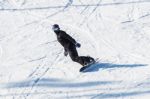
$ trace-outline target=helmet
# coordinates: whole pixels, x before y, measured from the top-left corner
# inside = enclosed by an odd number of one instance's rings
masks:
[[[56,31],[60,30],[60,29],[58,24],[54,24],[52,27],[53,30]]]

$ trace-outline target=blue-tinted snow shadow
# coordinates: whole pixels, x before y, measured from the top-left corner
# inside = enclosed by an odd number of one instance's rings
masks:
[[[115,93],[105,94],[97,95],[97,98],[104,98],[102,99],[108,98],[106,99],[110,98],[114,98],[125,97],[129,96],[127,97],[132,96],[138,95],[149,94],[150,92],[150,90],[145,90],[147,91],[139,91],[127,92],[123,92]]]
[[[107,69],[120,68],[133,68],[140,67],[147,66],[147,64],[119,64],[105,63],[97,63],[93,65],[88,68],[84,71],[82,72],[95,72],[100,70],[101,69]]]
[[[141,91],[137,91],[127,92],[129,91],[120,92],[116,91],[118,92],[106,93],[96,94],[98,93],[92,94],[88,94],[78,95],[74,95],[67,97],[70,99],[80,97],[80,98],[85,97],[90,97],[90,99],[111,99],[109,98],[113,99],[111,98],[115,99],[118,98],[116,99],[120,98],[118,99],[122,98],[120,99],[127,97],[135,96],[140,95],[149,94],[150,92],[150,90],[144,90],[146,91],[142,90],[144,91],[139,90]],[[64,97],[62,98],[67,98],[65,97]]]
[[[17,82],[13,82],[5,84],[4,86],[6,86],[3,88],[19,88],[30,87],[34,87],[32,86],[37,87],[43,87],[58,88],[83,88],[83,87],[85,88],[103,85],[115,84],[119,84],[121,82],[119,81],[93,81],[89,82],[91,81],[87,82],[72,82],[58,79],[54,79],[45,78],[38,80],[38,83],[37,80],[29,80]]]

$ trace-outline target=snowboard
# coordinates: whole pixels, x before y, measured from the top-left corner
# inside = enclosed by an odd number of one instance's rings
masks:
[[[82,67],[81,69],[80,67],[80,72],[86,72],[87,68],[88,69],[95,64],[99,62],[98,59],[95,59],[95,62],[94,62]]]

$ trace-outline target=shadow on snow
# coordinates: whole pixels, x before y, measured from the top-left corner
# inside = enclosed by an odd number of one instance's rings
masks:
[[[95,81],[91,82],[93,81],[89,82],[69,82],[64,80],[58,79],[43,78],[41,79],[37,78],[39,79],[25,80],[27,81],[15,82],[9,83],[4,85],[5,87],[3,88],[15,88],[30,87],[36,86],[37,87],[46,87],[61,88],[73,88],[88,87],[98,86],[101,85],[121,83],[118,81]],[[102,63],[98,63],[94,65],[88,68],[87,68],[86,72],[92,72],[99,71],[99,69],[104,69],[119,68],[132,68],[146,66],[148,65],[144,64],[118,64]]]
[[[18,82],[14,82],[6,84],[7,85],[3,88],[16,88],[31,87],[35,86],[38,87],[45,87],[60,88],[77,88],[90,87],[103,85],[110,84],[117,84],[118,82],[118,84],[121,82],[117,81],[93,81],[89,82],[91,81],[87,82],[70,82],[62,80],[56,79],[50,79],[42,78],[44,79],[40,79],[37,83],[36,80],[30,80]]]
[[[120,81],[97,81],[81,82],[70,82],[65,80],[59,79],[45,78],[41,78],[43,79],[36,79],[28,80],[17,82],[13,82],[5,84],[3,88],[16,88],[37,87],[55,88],[88,88],[92,87],[108,85],[108,86],[113,85],[119,84],[122,82]],[[81,95],[70,95],[69,98],[87,97],[92,97],[92,99],[107,98],[111,98],[115,97],[116,98],[121,97],[132,96],[145,94],[149,94],[150,92],[149,90],[135,90],[137,91],[127,92],[122,92],[124,91],[118,92],[108,93],[104,93],[96,94],[98,93],[88,94],[84,94],[80,96]],[[102,63],[98,63],[90,67],[87,72],[94,72],[100,70],[98,69],[103,69],[120,68],[132,68],[146,66],[148,65],[144,64],[118,64]],[[33,94],[47,94],[45,93],[30,93]],[[11,93],[10,95],[12,95]],[[18,95],[20,95],[19,93]]]
[[[147,90],[143,91],[137,91],[127,92],[129,91],[119,92],[106,93],[94,94],[89,94],[77,95],[73,95],[68,98],[79,98],[86,97],[90,97],[90,99],[107,99],[114,98],[112,99],[120,98],[118,99],[128,97],[132,98],[130,97],[132,96],[140,95],[149,94],[150,92],[150,90]],[[65,98],[67,97],[62,97]]]
[[[140,67],[147,66],[147,64],[119,64],[105,63],[97,63],[93,65],[92,65],[89,67],[84,71],[82,72],[95,72],[100,70],[98,69],[106,69],[119,68],[133,68]]]

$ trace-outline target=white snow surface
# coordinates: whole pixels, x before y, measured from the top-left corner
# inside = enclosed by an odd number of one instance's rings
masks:
[[[0,99],[150,99],[150,0],[0,0]],[[62,46],[57,41],[54,33],[50,27],[54,24],[59,24],[61,29],[65,31],[74,38],[77,42],[81,43],[81,48],[78,48],[79,55],[87,56],[88,55],[100,60],[98,64],[94,66],[86,72],[82,73],[78,71],[82,66],[79,64],[72,61],[69,56],[65,58],[63,54],[64,51]]]

